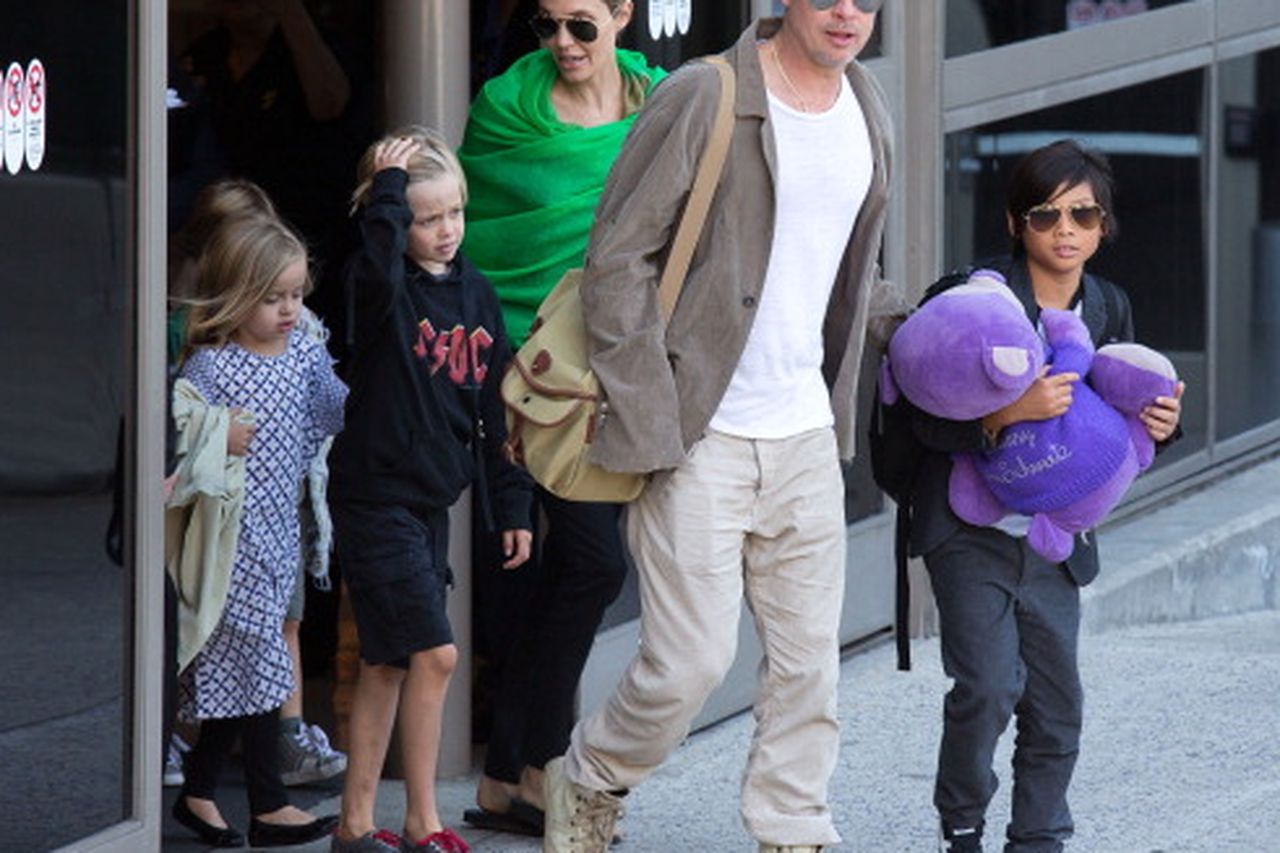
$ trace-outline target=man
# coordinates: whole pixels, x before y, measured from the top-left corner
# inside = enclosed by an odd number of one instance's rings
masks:
[[[593,443],[592,460],[612,470],[657,472],[628,513],[628,543],[639,568],[642,601],[640,650],[606,706],[576,726],[568,753],[547,766],[545,851],[604,851],[612,836],[622,792],[642,781],[675,747],[734,659],[738,617],[744,591],[766,653],[741,804],[744,823],[763,851],[812,851],[839,841],[826,800],[837,749],[838,625],[845,567],[843,488],[839,460],[854,453],[856,386],[868,318],[905,312],[898,290],[880,280],[876,261],[885,219],[891,155],[891,129],[883,95],[866,70],[853,61],[873,31],[881,0],[784,0],[784,16],[752,25],[726,55],[737,76],[734,131],[729,156],[676,311],[665,329],[656,301],[656,283],[709,131],[720,89],[717,71],[701,62],[685,66],[660,86],[640,114],[601,198],[581,290],[593,364],[609,401]]]

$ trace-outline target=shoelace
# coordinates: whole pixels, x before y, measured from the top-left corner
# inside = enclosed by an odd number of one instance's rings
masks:
[[[326,760],[336,757],[338,753],[332,748],[326,734],[319,725],[311,724],[304,727],[301,733],[303,738],[309,741]]]
[[[595,796],[587,797],[576,795],[580,805],[570,824],[576,827],[585,824],[584,828],[590,838],[582,839],[602,846],[597,849],[607,849],[612,841],[613,825],[621,814],[620,805],[603,796]]]

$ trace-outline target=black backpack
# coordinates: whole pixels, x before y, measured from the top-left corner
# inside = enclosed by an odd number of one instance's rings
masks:
[[[898,670],[910,670],[910,650],[907,626],[910,597],[908,573],[908,551],[912,505],[915,484],[922,460],[929,451],[916,437],[912,424],[914,408],[901,394],[893,404],[882,403],[880,382],[878,377],[871,407],[867,436],[873,480],[897,505],[894,541],[895,578],[895,637]],[[945,274],[928,288],[921,304],[938,293],[967,280],[972,268],[966,268]]]
[[[902,394],[892,405],[881,402],[881,388],[878,378],[868,420],[868,443],[873,478],[878,487],[896,503],[894,547],[895,573],[895,638],[898,670],[910,671],[910,651],[908,629],[910,594],[908,567],[908,556],[912,506],[916,479],[923,459],[931,451],[917,439],[912,423],[915,409]],[[1116,341],[1121,332],[1119,298],[1116,286],[1105,280],[1097,279],[1105,301],[1107,322],[1103,341]],[[969,266],[943,275],[928,288],[920,304],[952,287],[963,283],[978,266]],[[993,268],[994,264],[985,262],[982,267]]]

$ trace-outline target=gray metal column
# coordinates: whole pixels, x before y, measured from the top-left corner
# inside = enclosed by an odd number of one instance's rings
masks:
[[[469,5],[452,0],[384,0],[383,62],[386,120],[389,128],[409,123],[420,123],[440,130],[453,145],[461,141],[469,105],[470,48]]]

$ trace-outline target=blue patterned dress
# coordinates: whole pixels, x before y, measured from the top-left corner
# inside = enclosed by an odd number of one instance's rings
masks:
[[[293,331],[284,354],[262,357],[231,342],[220,348],[198,348],[183,365],[182,375],[194,384],[212,405],[242,408],[255,416],[256,430],[247,459],[244,510],[224,611],[210,639],[180,676],[180,712],[185,719],[224,718],[258,714],[278,708],[293,690],[292,666],[281,628],[293,588],[299,556],[299,498],[301,481],[324,438],[341,430],[346,387],[336,376],[324,344],[300,328]]]

